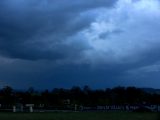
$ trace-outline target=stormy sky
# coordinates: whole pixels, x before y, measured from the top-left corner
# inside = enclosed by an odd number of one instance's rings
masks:
[[[69,88],[73,86],[81,86],[88,85],[93,88],[102,88],[120,86],[128,86],[145,87],[160,88],[160,0],[0,0],[0,87],[8,85],[18,89],[33,87],[39,89],[51,89],[57,87]]]

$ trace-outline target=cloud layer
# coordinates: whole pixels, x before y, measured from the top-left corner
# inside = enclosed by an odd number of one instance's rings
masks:
[[[160,57],[159,50],[160,52],[160,39],[159,35],[160,27],[160,1],[156,0],[93,0],[81,0],[77,1],[65,0],[58,1],[44,0],[13,0],[2,0],[0,3],[0,59],[0,69],[1,79],[14,86],[24,86],[50,87],[56,86],[67,87],[74,85],[83,85],[88,84],[94,87],[104,87],[121,85],[149,86],[152,77],[157,84],[159,78],[158,74]],[[160,87],[153,84],[149,87]]]
[[[91,0],[86,2],[82,1],[73,2],[67,3],[70,1],[65,0],[61,1],[39,0],[30,0],[26,1],[22,0],[10,1],[12,0],[7,0],[5,1],[1,1],[0,8],[1,13],[0,14],[1,18],[0,23],[1,28],[0,30],[1,38],[0,36],[1,42],[1,55],[13,58],[26,59],[63,59],[67,57],[73,56],[78,53],[80,53],[84,49],[88,49],[88,45],[81,38],[74,38],[76,39],[80,39],[82,40],[70,40],[76,33],[89,26],[91,21],[96,17],[88,12],[93,9],[101,7],[109,7],[115,2],[96,1],[93,5]]]

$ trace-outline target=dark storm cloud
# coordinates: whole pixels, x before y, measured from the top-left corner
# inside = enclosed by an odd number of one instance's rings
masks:
[[[88,44],[83,42],[78,42],[78,48],[72,46],[77,46],[77,42],[71,43],[74,45],[67,44],[67,39],[71,39],[70,37],[75,34],[89,25],[93,18],[91,14],[90,18],[85,12],[91,9],[95,9],[101,7],[111,7],[116,0],[112,1],[97,0],[93,2],[92,0],[86,1],[83,0],[79,1],[72,1],[64,0],[60,1],[42,0],[17,0],[13,1],[9,0],[2,0],[0,3],[0,44],[0,54],[7,57],[23,59],[60,59],[65,58],[71,54],[71,56],[88,48]],[[60,51],[63,49],[63,52]],[[75,53],[72,52],[75,51]]]
[[[58,65],[54,62],[48,61],[31,61],[17,60],[13,60],[1,58],[0,70],[1,76],[1,80],[4,82],[3,85],[8,85],[12,86],[16,88],[26,88],[26,89],[31,86],[32,86],[37,89],[47,89],[45,88],[51,89],[55,87],[66,87],[68,88],[76,85],[79,86],[89,85],[94,88],[107,87],[113,86],[114,84],[119,85],[119,81],[118,78],[122,73],[118,71],[123,68],[121,68],[116,70],[115,72],[116,65],[114,69],[110,66],[104,69],[93,69],[89,67],[91,66],[87,64],[79,65],[70,64],[66,65]]]
[[[160,70],[160,46],[159,48],[160,42],[159,34],[160,28],[160,2],[156,0],[79,0],[74,1],[68,0],[2,0],[0,2],[0,80],[4,80],[15,87],[19,86],[24,87],[33,86],[39,88],[70,87],[74,85],[78,85],[82,86],[87,84],[94,88],[103,87],[110,87],[120,85],[137,85],[144,86],[151,85],[149,79],[154,78],[154,81],[157,85],[159,78],[158,73]]]

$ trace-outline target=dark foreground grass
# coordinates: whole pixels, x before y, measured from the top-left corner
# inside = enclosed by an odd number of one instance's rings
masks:
[[[67,113],[62,112],[59,112],[55,113],[0,113],[0,120],[160,120],[158,113],[139,113],[121,112],[70,112],[72,113],[66,112]]]

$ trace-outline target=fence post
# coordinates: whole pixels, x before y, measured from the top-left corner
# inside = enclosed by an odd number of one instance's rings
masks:
[[[75,111],[77,111],[77,104],[75,104]]]
[[[31,106],[29,108],[31,113],[32,111],[33,113],[33,107]]]
[[[13,106],[13,112],[16,112],[16,106]]]

